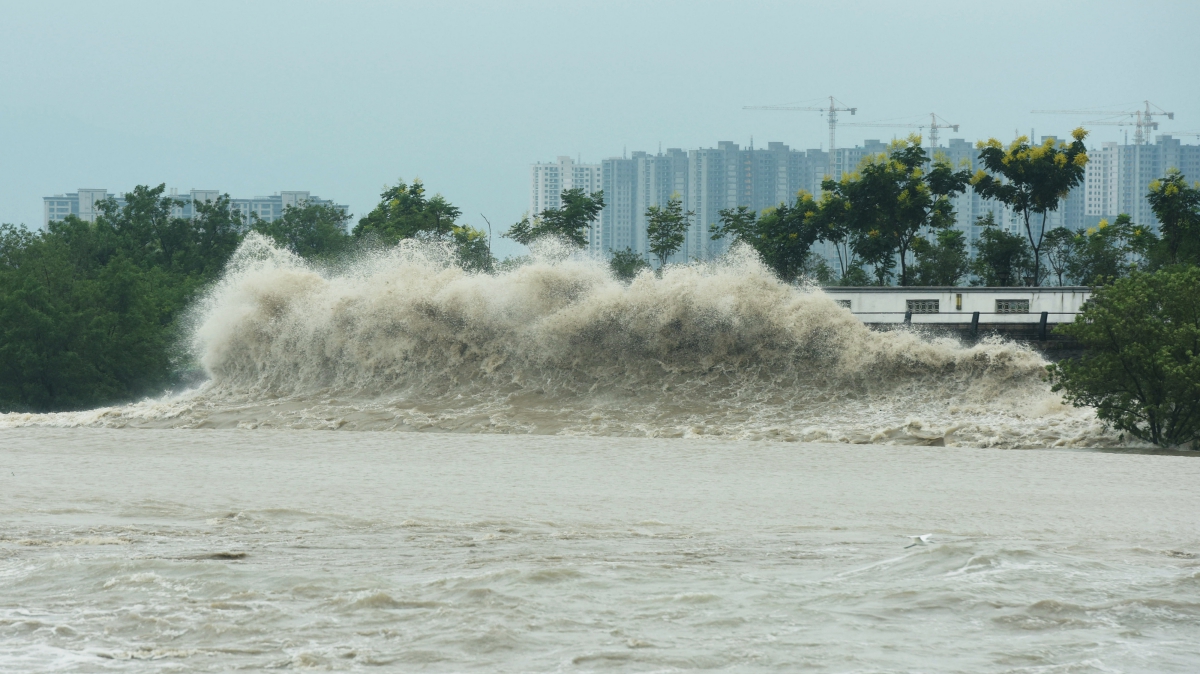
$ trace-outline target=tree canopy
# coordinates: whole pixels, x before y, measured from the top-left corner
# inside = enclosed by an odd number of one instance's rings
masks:
[[[765,210],[761,216],[757,216],[746,207],[719,211],[720,223],[713,228],[711,236],[715,239],[726,237],[746,244],[758,252],[763,261],[783,280],[789,282],[796,280],[804,271],[811,247],[819,233],[819,219],[820,207],[809,193],[801,191],[791,205],[784,203],[774,208]]]
[[[175,347],[179,333],[178,319],[198,290],[218,276],[246,230],[246,224],[226,195],[210,203],[196,203],[193,219],[171,215],[180,202],[164,195],[165,185],[138,187],[126,195],[122,206],[113,197],[99,204],[97,221],[91,224],[73,216],[50,223],[45,231],[32,232],[9,225],[0,226],[0,410],[56,410],[85,408],[159,392],[186,376],[187,364]]]
[[[680,248],[685,241],[690,218],[695,213],[683,211],[681,199],[678,194],[672,194],[666,206],[653,205],[648,207],[644,214],[647,220],[647,237],[650,252],[658,258],[660,268],[666,265],[668,258]]]
[[[469,271],[491,270],[494,263],[487,234],[466,224],[458,224],[457,219],[462,215],[461,210],[439,194],[427,199],[424,184],[417,178],[410,184],[400,181],[394,186],[385,188],[381,194],[379,204],[354,227],[353,237],[365,240],[374,239],[385,245],[393,245],[403,240],[413,239],[445,244],[452,248],[463,268]]]
[[[1033,271],[1032,255],[1028,244],[1023,237],[1003,231],[997,224],[990,212],[975,221],[983,229],[976,244],[976,257],[972,264],[972,270],[982,285],[997,287],[1025,285],[1024,278]]]
[[[928,233],[950,227],[954,221],[951,197],[965,190],[970,174],[967,170],[955,170],[946,160],[935,158],[931,161],[921,144],[921,136],[915,135],[892,143],[887,152],[864,159],[857,171],[844,175],[841,180],[826,179],[821,186],[829,195],[825,214],[836,223],[829,226],[830,231],[847,230],[852,233],[852,245],[859,257],[873,265],[880,285],[886,281],[896,260],[900,263],[900,285],[910,285],[909,255],[915,240]]]
[[[1048,369],[1053,391],[1062,391],[1065,399],[1077,406],[1093,406],[1099,418],[1134,437],[1163,446],[1200,445],[1200,266],[1180,266],[1153,273],[1136,272],[1099,289],[1072,323],[1059,326],[1055,331],[1078,340],[1086,349],[1081,357],[1049,365]]]
[[[299,206],[287,206],[281,217],[269,222],[255,219],[251,229],[270,237],[279,245],[304,258],[324,258],[339,255],[349,248],[353,240],[346,227],[350,219],[349,214],[330,204],[312,204],[306,203]]]
[[[577,247],[585,247],[588,241],[587,233],[605,206],[603,190],[587,194],[583,188],[574,188],[561,192],[561,207],[546,209],[531,218],[527,215],[502,235],[524,245],[528,245],[534,241],[545,236],[560,238]]]
[[[1151,181],[1147,198],[1160,224],[1163,248],[1157,257],[1165,264],[1185,263],[1200,264],[1200,182],[1189,186],[1178,169],[1171,168],[1163,179]]]
[[[1034,284],[1041,284],[1041,252],[1046,232],[1046,222],[1049,213],[1057,210],[1063,198],[1083,180],[1085,166],[1088,160],[1084,143],[1088,131],[1078,127],[1071,133],[1073,141],[1069,144],[1049,138],[1039,145],[1033,145],[1027,137],[1021,135],[1006,148],[995,138],[977,144],[980,163],[984,166],[969,180],[976,191],[983,197],[996,200],[1006,205],[1021,217],[1032,254]],[[1040,221],[1035,229],[1036,216],[1040,216]]]

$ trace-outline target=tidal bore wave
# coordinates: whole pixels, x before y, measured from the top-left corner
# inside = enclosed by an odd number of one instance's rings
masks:
[[[462,272],[442,249],[414,244],[372,254],[334,269],[318,269],[252,235],[235,255],[225,275],[195,310],[192,348],[210,380],[186,394],[80,413],[0,416],[0,425],[87,425],[168,427],[321,428],[651,436],[712,436],[753,439],[1013,447],[1110,446],[1120,442],[1087,411],[1065,406],[1043,381],[1044,360],[1032,350],[1011,343],[988,342],[969,347],[908,332],[873,332],[818,290],[779,283],[751,252],[735,251],[719,262],[668,268],[660,279],[646,272],[627,285],[612,278],[603,261],[570,259],[549,249],[524,266],[491,275]]]

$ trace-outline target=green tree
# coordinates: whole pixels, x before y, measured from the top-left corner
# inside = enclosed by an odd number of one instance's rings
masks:
[[[1098,417],[1121,431],[1161,446],[1200,445],[1200,266],[1174,267],[1154,273],[1135,272],[1099,289],[1072,323],[1060,326],[1055,331],[1078,340],[1086,349],[1082,357],[1047,366],[1053,391],[1062,391],[1065,399],[1075,405],[1095,407]]]
[[[1096,228],[1090,228],[1082,233],[1076,234],[1072,241],[1073,247],[1067,270],[1070,275],[1084,285],[1096,286],[1127,275],[1132,271],[1145,268],[1147,254],[1158,240],[1149,229],[1134,225],[1127,214],[1120,214],[1112,224],[1102,219]]]
[[[177,346],[183,328],[179,319],[199,291],[218,277],[246,231],[247,223],[226,195],[212,201],[195,203],[193,218],[173,215],[183,203],[164,194],[165,186],[137,186],[119,201],[114,196],[99,203],[94,224],[69,216],[36,233],[7,225],[0,231],[0,409],[57,410],[98,406],[164,391],[194,367]]]
[[[976,244],[976,256],[970,268],[983,285],[992,287],[1015,286],[1024,285],[1025,273],[1031,273],[1033,268],[1032,255],[1028,244],[1023,237],[1002,231],[996,224],[990,211],[984,216],[977,218],[976,225],[984,228]]]
[[[1163,179],[1152,181],[1147,198],[1159,222],[1162,242],[1158,256],[1161,264],[1174,264],[1181,263],[1200,264],[1200,182],[1189,186],[1178,169],[1171,168]]]
[[[826,192],[821,199],[817,213],[810,222],[815,232],[814,240],[833,244],[838,263],[838,277],[844,279],[855,275],[854,269],[861,271],[861,264],[851,246],[851,233],[846,218],[836,216],[834,209],[846,210],[850,205],[843,200]],[[864,285],[870,282],[868,278]]]
[[[628,282],[634,279],[642,270],[649,269],[650,265],[645,261],[641,255],[628,248],[623,251],[614,251],[609,262],[610,270],[617,279]]]
[[[746,244],[758,252],[764,263],[786,282],[792,282],[804,274],[811,247],[819,233],[818,224],[819,206],[810,193],[800,191],[791,206],[783,202],[774,208],[764,210],[761,216],[757,216],[745,206],[719,211],[720,222],[714,226],[711,235],[714,240],[727,237]]]
[[[355,239],[374,238],[386,245],[393,245],[403,240],[414,239],[447,245],[453,250],[461,266],[468,271],[491,270],[494,265],[487,234],[467,225],[461,225],[456,222],[462,211],[448,202],[441,194],[426,199],[424,184],[419,180],[414,180],[410,186],[401,181],[396,186],[385,188],[379,204],[366,216],[361,219],[352,232]]]
[[[461,210],[448,202],[442,195],[439,194],[430,199],[426,207],[426,211],[431,221],[430,228],[433,236],[440,239],[450,235],[456,221],[461,215]]]
[[[1028,137],[1018,137],[1005,149],[999,141],[993,138],[977,144],[980,163],[984,166],[971,179],[971,183],[981,196],[1004,203],[1022,218],[1033,258],[1033,276],[1035,284],[1039,284],[1041,276],[1041,253],[1045,235],[1048,214],[1056,210],[1069,192],[1083,180],[1084,168],[1088,160],[1084,143],[1087,133],[1084,129],[1078,128],[1072,132],[1073,143],[1057,142],[1051,138],[1038,145],[1031,145]]]
[[[535,215],[532,219],[527,215],[502,235],[524,245],[528,245],[544,236],[558,237],[578,247],[587,246],[587,232],[605,206],[603,191],[594,192],[589,195],[580,187],[562,191],[560,208],[546,209],[539,215]]]
[[[288,206],[280,217],[270,222],[256,220],[252,226],[253,230],[272,238],[277,244],[304,258],[327,258],[335,256],[347,250],[353,239],[347,231],[347,225],[351,216],[335,206],[328,204],[305,203],[299,206]]]
[[[953,226],[954,216],[951,198],[965,189],[970,176],[969,170],[955,170],[945,159],[937,158],[931,161],[922,146],[920,136],[914,135],[905,140],[893,141],[887,152],[865,158],[855,173],[846,174],[839,182],[827,178],[822,184],[823,190],[830,194],[827,214],[852,233],[852,243],[859,257],[875,266],[878,281],[883,284],[890,275],[896,259],[900,265],[899,284],[910,285],[909,256],[914,241],[930,232]]]
[[[666,265],[667,259],[679,249],[684,242],[690,219],[695,213],[683,211],[681,199],[678,194],[673,194],[665,207],[654,205],[648,207],[644,214],[647,219],[647,236],[650,252],[658,258],[660,268]]]
[[[494,267],[495,261],[491,254],[490,244],[486,233],[468,226],[456,226],[451,227],[451,233],[457,258],[462,269],[469,272],[490,272]]]
[[[67,223],[36,234],[7,225],[0,227],[0,410],[44,411],[85,408],[159,391],[170,383],[172,372],[172,320],[185,301],[189,284],[157,267],[143,268],[134,263],[134,256],[148,257],[144,250],[130,251],[105,247],[96,228],[73,217]]]
[[[1051,230],[1045,237],[1043,248],[1047,262],[1057,278],[1058,286],[1064,286],[1064,276],[1074,262],[1076,232],[1063,227],[1059,227]]]
[[[837,278],[837,285],[846,286],[868,286],[872,284],[872,276],[856,261]]]
[[[436,215],[430,208],[431,200],[426,197],[425,187],[419,179],[415,179],[410,186],[401,180],[397,185],[385,188],[381,194],[379,204],[358,222],[353,231],[355,238],[373,236],[386,245],[393,245],[401,240],[415,238],[423,234],[437,238],[443,228]]]
[[[954,229],[944,229],[936,232],[936,242],[931,242],[925,238],[920,238],[913,241],[912,247],[915,265],[915,277],[917,285],[936,286],[956,286],[970,271],[970,258],[965,235],[962,231]]]

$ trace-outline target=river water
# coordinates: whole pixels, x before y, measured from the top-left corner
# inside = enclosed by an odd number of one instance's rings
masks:
[[[26,429],[0,433],[0,671],[214,671],[303,667],[344,671],[604,671],[1035,672],[1194,672],[1200,669],[1200,461],[1184,456],[1049,450],[1013,450],[666,439],[309,431]],[[929,534],[931,543],[906,549],[910,535]]]
[[[1092,410],[1067,406],[1045,381],[1045,359],[1019,344],[991,341],[970,345],[915,332],[873,332],[815,288],[781,284],[747,251],[621,283],[599,262],[542,250],[527,264],[492,275],[467,275],[439,248],[410,244],[315,268],[252,234],[190,315],[178,362],[196,364],[199,383],[189,390],[113,407],[56,414],[0,413],[0,671],[217,671],[288,668],[400,671],[680,671],[685,670],[859,672],[1200,672],[1200,461],[1182,454],[1153,454],[1100,423]]]

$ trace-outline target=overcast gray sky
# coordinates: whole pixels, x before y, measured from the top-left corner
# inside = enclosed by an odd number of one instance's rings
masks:
[[[817,113],[744,112],[743,105],[812,101],[831,94],[860,110],[854,121],[914,119],[933,111],[962,128],[946,137],[1011,139],[1016,133],[1062,134],[1084,119],[1030,114],[1033,109],[1091,108],[1150,101],[1178,114],[1159,130],[1200,131],[1200,1],[816,2],[351,2],[24,2],[0,0],[0,221],[40,226],[43,196],[94,186],[122,192],[138,184],[220,189],[238,197],[301,189],[350,205],[357,218],[372,208],[384,184],[416,177],[463,209],[466,222],[482,227],[481,212],[502,229],[528,208],[529,164],[567,154],[592,162],[636,149],[711,147],[721,140],[760,145],[777,140],[800,149],[828,145],[825,119]],[[890,129],[841,128],[838,146],[894,135]],[[1093,140],[1119,140],[1126,129],[1098,126]]]

